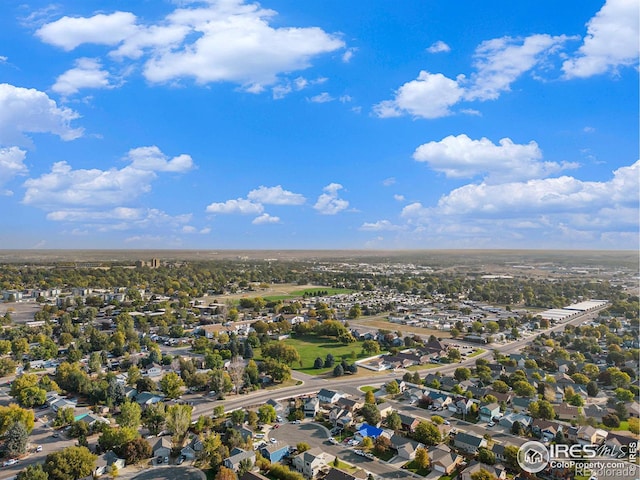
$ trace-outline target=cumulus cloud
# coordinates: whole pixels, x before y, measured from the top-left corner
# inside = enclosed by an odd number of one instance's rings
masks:
[[[217,214],[259,214],[263,212],[264,208],[262,204],[253,202],[249,200],[241,198],[236,199],[231,199],[224,202],[216,202],[212,203],[206,207],[206,212]]]
[[[74,215],[74,212],[82,212],[85,207],[101,208],[114,207],[124,207],[119,210],[113,210],[114,214],[123,215],[134,210],[127,210],[126,204],[151,190],[151,184],[157,177],[156,172],[169,172],[186,171],[183,167],[187,162],[191,165],[189,155],[181,155],[174,160],[161,162],[164,156],[157,147],[143,147],[129,151],[129,158],[131,164],[119,169],[113,168],[106,170],[94,169],[74,169],[65,161],[54,163],[50,172],[23,182],[26,188],[23,203],[37,207],[50,212],[59,212],[55,215]],[[155,154],[155,163],[147,160]],[[184,157],[189,157],[189,162],[184,161]],[[147,156],[141,153],[147,151]],[[176,169],[177,164],[180,168]]]
[[[545,57],[558,51],[565,42],[572,38],[564,35],[552,36],[545,34],[538,34],[523,38],[503,37],[482,42],[476,50],[474,64],[476,71],[471,77],[471,86],[465,94],[465,100],[496,100],[502,92],[510,90],[510,85],[523,74],[544,61]]]
[[[116,12],[112,14],[98,14],[91,17],[71,17],[65,16],[53,22],[44,25],[36,31],[36,36],[45,42],[62,48],[69,51],[83,44],[88,43],[113,46],[118,44],[133,34],[136,30],[136,17],[130,12]]]
[[[318,211],[318,213],[325,215],[334,215],[348,208],[349,202],[346,200],[339,198],[339,190],[343,189],[343,186],[337,183],[332,183],[323,188],[324,193],[319,196],[313,208]]]
[[[638,65],[639,47],[638,39],[640,36],[639,27],[640,9],[636,0],[607,0],[605,4],[601,9],[587,24],[587,34],[575,57],[569,59],[564,62],[562,68],[567,78],[588,77],[616,70],[619,67]]]
[[[498,182],[545,177],[568,168],[576,168],[578,164],[547,162],[541,161],[542,153],[537,143],[533,141],[523,145],[514,143],[510,138],[502,138],[497,145],[484,137],[479,140],[473,140],[466,135],[462,134],[457,136],[450,135],[439,141],[428,142],[418,147],[412,156],[415,160],[428,163],[430,167],[436,171],[444,173],[448,178],[468,178],[480,175],[486,175],[488,182]]]
[[[393,231],[402,229],[402,227],[394,224],[388,220],[380,220],[375,222],[371,223],[366,222],[361,225],[360,230],[367,231]]]
[[[450,51],[451,49],[449,45],[444,42],[440,40],[434,43],[429,47],[425,50],[428,52],[431,53],[445,53]]]
[[[407,114],[417,117],[430,119],[444,117],[451,113],[450,108],[461,100],[465,90],[460,86],[459,81],[450,79],[441,74],[432,74],[426,71],[421,71],[417,79],[404,84],[394,93],[394,99],[381,102],[373,107],[374,113],[381,118],[395,117]]]
[[[405,196],[400,194],[394,194],[393,198],[397,201],[403,201],[405,200]]]
[[[157,172],[168,172],[181,173],[191,170],[194,166],[191,156],[183,154],[170,159],[156,146],[148,146],[131,149],[128,153],[127,157],[131,162],[131,167],[138,170]]]
[[[314,103],[324,103],[331,102],[335,100],[330,94],[326,92],[323,92],[310,98],[309,100]]]
[[[64,17],[44,25],[35,34],[44,42],[69,50],[88,43],[115,47],[108,53],[112,59],[141,60],[143,74],[149,82],[162,83],[189,78],[200,84],[224,81],[240,84],[249,92],[260,92],[267,86],[277,84],[281,75],[309,68],[314,57],[344,48],[345,44],[338,35],[328,33],[318,27],[300,27],[272,26],[271,21],[277,15],[275,11],[263,8],[257,3],[247,4],[240,0],[230,0],[221,2],[184,2],[157,24],[146,24],[132,13],[119,11],[109,14],[99,14],[89,17]]]
[[[48,97],[46,93],[33,89],[18,87],[4,83],[0,87],[0,143],[5,145],[14,144],[21,145],[30,143],[24,133],[50,133],[58,136],[64,140],[73,140],[82,136],[84,129],[71,127],[71,122],[80,117],[78,113],[68,108],[58,106],[55,101]]]
[[[303,195],[286,190],[284,190],[280,184],[274,187],[269,187],[261,186],[249,192],[247,198],[252,201],[257,203],[275,205],[300,205],[304,204],[306,200]]]
[[[75,94],[81,89],[88,88],[100,89],[101,88],[111,88],[114,86],[110,83],[109,76],[109,72],[102,70],[102,65],[98,60],[89,58],[82,58],[77,60],[74,68],[67,71],[58,77],[52,88],[54,92],[67,96]]]
[[[11,180],[18,175],[23,175],[27,173],[27,168],[24,162],[26,156],[26,152],[20,148],[13,146],[15,147],[4,148],[0,148],[0,195],[11,195],[12,191],[3,191],[2,188]]]
[[[280,218],[276,216],[271,216],[271,215],[267,213],[263,213],[263,214],[255,218],[252,222],[252,224],[257,224],[255,225],[264,224],[271,224],[280,223]]]
[[[396,182],[396,178],[394,177],[389,177],[385,179],[384,179],[382,183],[385,187],[394,185]]]
[[[140,230],[154,228],[169,228],[180,229],[184,234],[188,228],[187,224],[191,219],[191,214],[171,215],[159,209],[145,208],[116,207],[112,209],[100,210],[89,208],[78,208],[48,212],[46,219],[51,221],[69,223],[81,223],[85,229],[101,232]]]

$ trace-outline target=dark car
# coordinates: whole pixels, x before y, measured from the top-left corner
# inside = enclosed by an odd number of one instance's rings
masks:
[[[156,460],[157,465],[158,464],[162,464],[163,462],[163,458],[162,456],[158,456]]]
[[[186,457],[183,455],[181,455],[178,459],[176,463],[178,464],[176,465],[180,465],[185,461]]]

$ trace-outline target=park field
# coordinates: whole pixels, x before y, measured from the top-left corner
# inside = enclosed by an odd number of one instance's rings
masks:
[[[346,294],[353,293],[355,290],[340,288],[318,287],[312,287],[308,288],[295,290],[287,294],[277,295],[269,295],[262,297],[267,301],[272,301],[289,300],[299,298],[306,296],[315,296],[319,292],[323,292],[323,296],[328,296],[340,294]]]
[[[362,352],[362,342],[360,341],[348,344],[344,344],[328,337],[319,337],[310,335],[300,337],[285,339],[284,343],[295,348],[298,352],[300,356],[300,364],[290,365],[293,370],[300,371],[307,374],[314,375],[324,374],[333,370],[333,368],[326,368],[318,369],[312,368],[317,357],[325,358],[330,352],[338,364],[344,357],[350,365],[356,360],[365,357]],[[256,348],[255,352],[256,358],[260,358],[260,350]]]

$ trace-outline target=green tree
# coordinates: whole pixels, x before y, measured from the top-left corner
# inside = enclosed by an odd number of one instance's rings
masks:
[[[139,435],[137,429],[129,427],[111,427],[107,426],[102,432],[98,440],[98,443],[104,452],[106,451],[120,448],[130,441],[138,437]]]
[[[496,457],[494,453],[490,450],[489,449],[484,447],[480,447],[478,450],[478,458],[480,462],[485,464],[488,465],[494,465],[496,461]]]
[[[447,354],[447,358],[448,358],[450,362],[455,362],[460,360],[461,359],[461,355],[459,350],[455,348],[450,348]]]
[[[471,474],[471,480],[496,480],[496,477],[484,468],[480,468],[478,471]]]
[[[519,463],[517,458],[518,454],[519,447],[512,445],[507,445],[504,450],[504,454],[505,460],[506,465],[513,470],[520,471]]]
[[[299,453],[302,453],[308,450],[310,450],[310,446],[308,443],[304,442],[301,442],[297,444],[296,447]]]
[[[131,386],[135,386],[138,381],[142,378],[142,375],[140,369],[136,365],[132,365],[127,371],[127,385]]]
[[[141,421],[141,415],[142,413],[140,405],[136,402],[126,401],[120,407],[120,415],[118,418],[118,424],[122,427],[132,427],[137,429],[140,425]]]
[[[454,373],[454,378],[460,382],[463,381],[468,380],[471,376],[471,372],[469,368],[461,367],[457,367]]]
[[[402,426],[401,419],[401,418],[397,411],[392,411],[386,416],[385,421],[388,427],[389,428],[393,430],[400,430]]]
[[[381,415],[376,405],[374,404],[367,403],[360,409],[360,413],[363,417],[365,422],[371,425],[377,425],[381,420]]]
[[[245,418],[245,410],[241,409],[238,409],[231,412],[230,417],[231,421],[236,425],[240,425],[244,422]]]
[[[47,455],[45,462],[44,470],[48,473],[49,480],[74,480],[85,477],[90,475],[93,470],[95,465],[96,455],[94,455],[85,447],[70,446],[60,451]]]
[[[21,422],[30,434],[33,429],[35,422],[35,416],[33,410],[29,409],[24,409],[17,405],[12,403],[7,406],[0,406],[0,436],[3,436],[12,425],[17,422]]]
[[[421,421],[416,427],[414,434],[414,439],[423,444],[428,445],[436,445],[441,442],[441,434],[436,425],[431,422]]]
[[[63,407],[65,408],[57,409],[56,416],[53,423],[54,427],[60,427],[70,425],[74,422],[75,415],[73,407]]]
[[[380,346],[378,342],[374,340],[365,340],[362,344],[362,349],[365,354],[370,355],[376,355],[381,352],[380,351]]]
[[[376,403],[375,395],[373,391],[374,390],[368,390],[365,394],[365,403],[367,404],[371,404],[375,405]]]
[[[17,421],[10,426],[6,432],[4,437],[5,441],[4,447],[9,457],[16,457],[25,453],[29,434],[25,426],[22,422]]]
[[[426,449],[421,447],[416,450],[415,455],[414,461],[416,465],[419,469],[425,469],[430,466],[430,461],[428,453]]]
[[[509,391],[509,387],[504,381],[500,380],[495,380],[492,385],[492,389],[499,393],[506,393]]]
[[[400,393],[400,388],[396,380],[391,381],[385,385],[386,394],[395,395]]]
[[[182,388],[184,384],[183,380],[174,372],[169,372],[163,376],[159,383],[161,391],[165,394],[166,398],[170,399],[174,399],[178,398],[181,394]]]
[[[127,465],[134,464],[151,457],[153,452],[151,446],[148,441],[140,437],[129,441],[120,449]]]
[[[18,473],[16,480],[49,480],[49,474],[43,470],[43,466],[40,464],[36,464],[34,465],[30,465],[25,469]]]
[[[171,405],[166,410],[166,424],[169,430],[172,432],[174,445],[181,445],[185,435],[186,434],[191,423],[192,415],[192,407],[189,405]]]
[[[258,408],[258,417],[260,421],[265,424],[274,423],[277,417],[277,413],[275,409],[272,405],[268,404],[264,404]]]

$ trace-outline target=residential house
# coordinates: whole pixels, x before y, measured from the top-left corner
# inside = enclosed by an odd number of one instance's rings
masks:
[[[534,435],[539,438],[546,438],[550,440],[556,437],[557,433],[563,429],[563,425],[559,423],[542,419],[534,419],[531,425],[531,430]]]
[[[391,439],[392,448],[397,451],[397,456],[407,461],[410,461],[414,459],[418,448],[424,448],[424,445],[420,443],[400,435],[394,434]]]
[[[581,407],[579,407],[568,405],[563,404],[559,405],[554,405],[554,410],[558,419],[568,421],[577,419],[581,412]]]
[[[284,407],[283,406],[282,404],[273,399],[268,399],[270,400],[267,400],[266,404],[273,406],[276,411],[276,412],[280,413],[282,412]]]
[[[167,457],[170,455],[172,446],[171,440],[167,437],[163,436],[158,439],[152,447],[154,457]]]
[[[254,433],[252,430],[243,426],[234,426],[233,428],[239,432],[244,442],[246,442],[252,438]]]
[[[318,413],[319,409],[319,405],[320,401],[317,397],[313,397],[308,399],[304,404],[303,409],[305,417],[312,418]]]
[[[136,396],[135,400],[143,409],[150,405],[164,401],[164,395],[156,394],[148,392],[141,392]]]
[[[336,405],[341,408],[350,412],[353,412],[361,408],[365,403],[360,400],[351,399],[346,397],[342,397],[337,400]]]
[[[358,429],[354,436],[354,439],[360,442],[365,438],[369,437],[374,440],[383,434],[383,429],[370,425],[363,423]]]
[[[162,376],[163,372],[162,366],[156,363],[153,363],[143,372],[143,376],[152,377],[158,377]]]
[[[458,466],[463,462],[464,458],[453,451],[449,447],[444,444],[441,444],[431,448],[428,452],[432,467],[435,471],[445,475],[451,475]]]
[[[235,448],[230,452],[230,456],[223,460],[223,464],[225,467],[237,472],[240,467],[241,462],[251,461],[252,466],[255,462],[255,452],[252,450],[246,451],[239,448]]]
[[[577,443],[583,445],[600,445],[605,442],[608,432],[604,430],[595,428],[589,425],[580,427],[577,433]]]
[[[335,468],[331,468],[327,474],[324,478],[324,480],[356,480],[356,477],[352,475],[341,470]]]
[[[502,465],[498,464],[492,466],[481,463],[477,461],[473,461],[465,468],[460,477],[460,480],[471,480],[474,473],[478,472],[483,469],[489,472],[495,479],[502,480],[506,479],[507,477],[505,468]]]
[[[377,405],[378,411],[379,411],[382,418],[386,417],[389,413],[393,411],[393,408],[391,404],[387,402],[384,402]]]
[[[465,415],[469,414],[473,404],[478,403],[472,399],[462,398],[454,403],[455,409],[455,413],[462,414],[460,415]],[[449,408],[451,411],[451,406]]]
[[[608,410],[600,405],[594,404],[590,404],[583,407],[583,413],[586,418],[593,418],[599,423],[601,423],[604,416],[608,414]]]
[[[448,395],[431,391],[428,396],[432,401],[433,407],[436,409],[444,409],[448,407],[453,401],[452,397]]]
[[[513,394],[509,392],[505,393],[498,392],[494,390],[490,389],[486,392],[487,395],[491,395],[495,397],[499,403],[503,403],[506,405],[510,404],[513,397]]]
[[[110,450],[96,459],[95,467],[93,473],[96,477],[110,473],[114,467],[119,471],[125,467],[125,460],[117,456],[114,452]]]
[[[424,391],[418,388],[409,388],[403,393],[403,397],[408,401],[408,403],[412,405],[421,401],[424,396]]]
[[[324,452],[319,448],[317,447],[301,453],[294,458],[292,463],[295,469],[306,477],[309,478],[315,478],[320,471],[332,463],[335,457],[328,453]]]
[[[323,388],[318,392],[317,397],[321,404],[333,404],[340,398],[344,396],[344,394],[340,392],[326,389]]]
[[[269,480],[268,477],[267,477],[257,472],[248,471],[239,477],[239,480]]]
[[[506,459],[505,454],[505,445],[497,443],[494,443],[491,448],[491,450],[494,454],[497,462],[501,463],[505,462]]]
[[[516,422],[520,423],[524,428],[525,430],[529,428],[533,420],[530,416],[519,413],[509,413],[500,418],[499,423],[500,425],[505,427],[511,429]]]
[[[198,454],[204,449],[204,446],[198,437],[194,437],[189,444],[181,449],[181,453],[186,459],[191,460],[195,459]]]
[[[444,391],[450,392],[455,386],[459,385],[459,381],[452,377],[446,376],[445,376],[441,378],[440,383],[440,389]]]
[[[415,417],[401,413],[399,415],[401,422],[401,428],[406,431],[413,432],[417,426],[421,421],[416,417]]]
[[[480,421],[487,422],[492,422],[493,418],[500,415],[500,405],[494,401],[493,403],[482,405],[479,410],[479,417]]]
[[[279,462],[282,458],[288,454],[289,450],[289,444],[269,444],[260,448],[261,455],[272,463]]]
[[[475,455],[480,447],[487,447],[487,440],[482,437],[477,436],[473,434],[465,433],[461,433],[456,434],[454,441],[454,446],[459,449],[467,453]]]
[[[518,412],[523,411],[527,411],[529,406],[529,405],[533,400],[532,398],[522,397],[514,397],[511,401],[511,407],[514,411]]]
[[[96,415],[87,413],[82,415],[77,416],[74,420],[78,422],[85,422],[89,427],[93,427],[98,423],[102,423],[108,425],[110,424],[110,421],[106,418]]]

